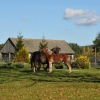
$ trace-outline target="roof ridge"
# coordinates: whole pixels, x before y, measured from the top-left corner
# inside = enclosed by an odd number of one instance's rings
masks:
[[[22,38],[25,40],[42,40],[42,39],[30,38]],[[66,41],[64,40],[60,40],[56,39],[58,40],[52,39],[46,39],[44,40],[53,41],[51,40],[58,41]],[[12,39],[16,39],[18,38],[10,37],[8,38]]]

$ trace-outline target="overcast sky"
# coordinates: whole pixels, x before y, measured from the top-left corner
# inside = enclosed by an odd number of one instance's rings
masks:
[[[22,34],[23,38],[27,38],[42,39],[44,35],[45,37],[45,39],[58,40],[64,40],[69,43],[76,43],[81,46],[94,44],[93,43],[93,39],[94,41],[97,35],[100,31],[100,0],[0,0],[0,44],[5,43],[6,41],[9,37],[13,37],[17,38],[19,31],[23,33]]]

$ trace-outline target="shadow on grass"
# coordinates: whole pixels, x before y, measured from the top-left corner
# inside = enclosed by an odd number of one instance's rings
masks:
[[[86,74],[80,75],[72,74],[68,75],[70,74],[60,75],[56,75],[50,74],[47,76],[48,75],[43,76],[46,78],[39,77],[42,75],[37,74],[38,78],[34,78],[32,79],[33,81],[42,82],[87,82],[100,83],[100,76],[94,76],[90,74]]]
[[[13,82],[16,81],[21,81],[25,79],[26,80],[30,81],[34,81],[35,85],[37,82],[87,82],[100,83],[100,74],[95,73],[91,72],[88,73],[88,70],[87,72],[83,71],[74,72],[74,70],[72,73],[68,73],[68,71],[62,70],[55,70],[54,72],[50,73],[43,71],[45,70],[40,70],[39,72],[35,73],[34,74],[31,70],[23,69],[17,70],[13,69],[15,70],[11,69],[13,70],[4,70],[0,71],[0,84]]]
[[[60,70],[56,70],[56,71],[51,73],[43,72],[42,71],[35,74],[33,75],[37,77],[38,78],[32,78],[33,81],[42,82],[87,82],[100,83],[100,73],[93,72],[89,72],[89,74],[87,70],[87,72],[83,71],[76,72],[68,73],[68,71],[61,70],[61,73]]]

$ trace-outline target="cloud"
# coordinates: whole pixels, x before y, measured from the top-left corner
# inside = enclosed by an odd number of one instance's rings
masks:
[[[81,26],[90,26],[94,25],[98,23],[100,19],[100,16],[97,16],[95,11],[90,12],[87,10],[80,10],[82,9],[76,10],[68,8],[67,8],[65,12],[63,17],[65,20],[69,20],[74,19],[75,20],[75,24]]]
[[[27,18],[23,18],[23,21],[27,21],[28,19]]]

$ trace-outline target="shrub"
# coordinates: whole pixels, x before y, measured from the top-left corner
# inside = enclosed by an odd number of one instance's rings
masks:
[[[15,67],[13,64],[14,63],[9,62],[5,62],[4,61],[0,62],[0,68],[2,68],[11,69]]]
[[[80,56],[74,60],[78,63],[78,66],[76,67],[81,68],[85,68],[83,69],[87,68],[90,68],[90,62],[88,58],[86,57],[88,56],[81,56],[83,55]]]
[[[79,64],[75,61],[71,63],[72,68],[79,68]]]
[[[25,48],[27,47],[24,47],[18,51],[15,55],[13,62],[24,62],[29,63],[30,62],[29,53],[27,49]]]
[[[54,64],[55,68],[58,69],[62,69],[63,68],[63,64],[62,63],[61,63]]]
[[[0,68],[4,68],[4,66],[6,63],[7,62],[1,61],[0,62]]]
[[[12,69],[17,68],[22,68],[27,65],[28,66],[26,63],[19,63],[7,62],[0,62],[0,68]]]
[[[24,67],[24,63],[16,63],[14,64],[16,68],[23,68]]]

